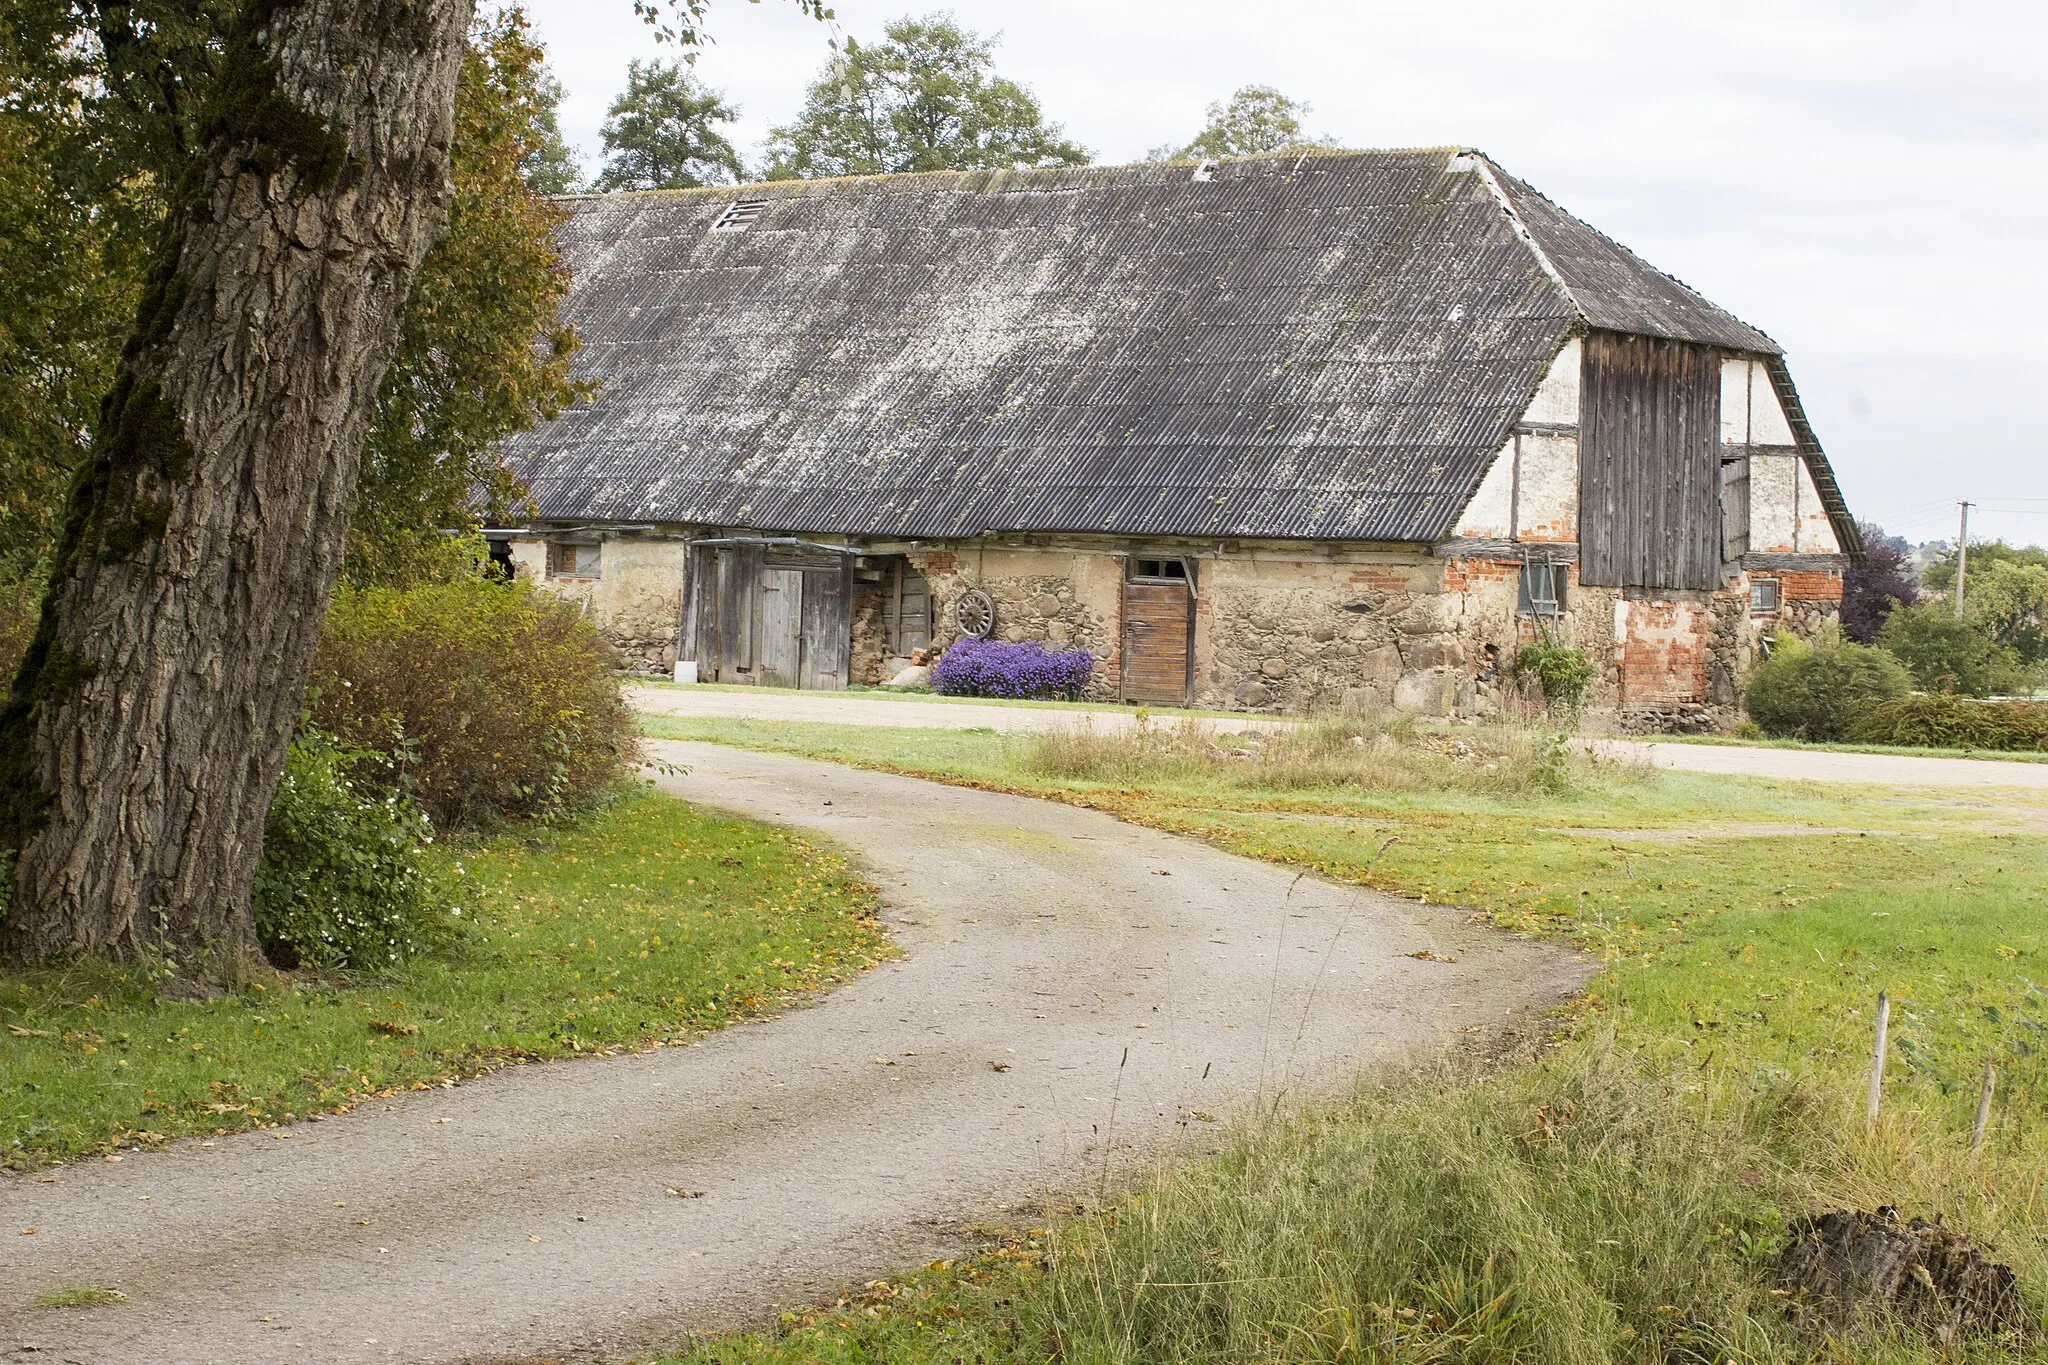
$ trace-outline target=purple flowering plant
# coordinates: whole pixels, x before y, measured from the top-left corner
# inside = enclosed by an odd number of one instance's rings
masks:
[[[1086,650],[1048,652],[1037,642],[1009,643],[969,637],[952,644],[933,669],[932,689],[939,694],[1014,699],[1077,698],[1087,685],[1094,657]]]

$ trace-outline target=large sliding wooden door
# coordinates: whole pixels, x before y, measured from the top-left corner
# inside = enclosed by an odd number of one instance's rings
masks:
[[[835,690],[847,686],[851,647],[850,580],[852,557],[797,547],[736,543],[694,547],[689,560],[678,658],[696,660],[702,681]]]

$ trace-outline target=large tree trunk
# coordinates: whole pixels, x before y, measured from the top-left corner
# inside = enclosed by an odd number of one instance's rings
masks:
[[[209,954],[232,963],[256,950],[248,899],[270,806],[352,511],[362,439],[414,270],[445,221],[453,92],[473,0],[245,0],[168,243],[96,434],[94,458],[76,483],[41,623],[0,724],[0,839],[16,851],[13,897],[0,931],[0,955],[26,963],[79,952],[165,951],[191,971]]]

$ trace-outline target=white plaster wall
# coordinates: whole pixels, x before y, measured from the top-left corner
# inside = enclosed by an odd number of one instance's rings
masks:
[[[1794,508],[1798,479],[1803,473],[1802,462],[1797,455],[1752,455],[1750,462],[1750,552],[1785,553],[1796,550],[1797,525]]]
[[[1524,421],[1532,423],[1577,426],[1580,410],[1581,342],[1575,337],[1567,342],[1553,362],[1524,416]]]
[[[1797,466],[1798,489],[1796,547],[1801,553],[1840,553],[1840,546],[1810,472],[1802,459]]]
[[[1727,444],[1747,444],[1749,439],[1749,404],[1752,362],[1745,358],[1727,358],[1722,362],[1720,415],[1722,439]]]
[[[515,575],[536,583],[544,582],[546,565],[546,542],[538,539],[512,539],[509,544]]]
[[[1466,508],[1453,532],[1455,536],[1506,539],[1513,534],[1511,522],[1514,502],[1515,464],[1514,456],[1515,438],[1511,438],[1494,458],[1480,487]]]
[[[1793,445],[1795,438],[1771,384],[1766,364],[1752,362],[1750,366],[1749,425],[1749,443],[1759,445]]]
[[[1518,538],[1527,541],[1574,541],[1577,536],[1578,453],[1576,437],[1527,435],[1521,437]]]

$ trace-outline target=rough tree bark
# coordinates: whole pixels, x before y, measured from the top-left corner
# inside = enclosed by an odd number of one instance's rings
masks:
[[[446,218],[453,93],[473,0],[246,0],[202,128],[204,134],[114,390],[105,398],[92,461],[75,484],[41,622],[0,722],[0,842],[15,851],[13,896],[0,930],[0,956],[23,963],[83,952],[164,951],[189,972],[256,952],[249,897],[264,827],[350,520],[365,426],[415,269]]]

